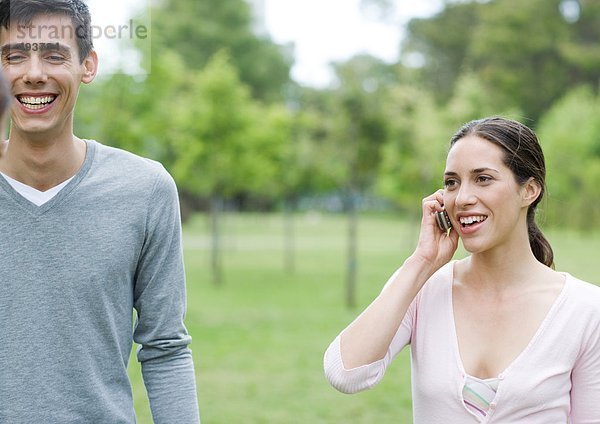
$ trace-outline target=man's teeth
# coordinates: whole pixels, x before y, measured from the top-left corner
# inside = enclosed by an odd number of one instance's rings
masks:
[[[488,217],[484,216],[471,216],[467,217],[461,217],[459,220],[462,225],[469,225],[475,222],[481,222],[483,221]]]
[[[20,97],[19,102],[29,109],[36,110],[40,109],[44,107],[55,100],[56,96],[47,96],[43,97]]]

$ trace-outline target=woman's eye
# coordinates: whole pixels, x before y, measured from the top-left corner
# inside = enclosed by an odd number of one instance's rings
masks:
[[[478,176],[477,179],[478,182],[487,182],[491,180],[492,178],[488,176],[482,175],[480,176]]]
[[[449,188],[453,187],[456,183],[456,181],[454,180],[449,179],[444,181],[444,187]]]

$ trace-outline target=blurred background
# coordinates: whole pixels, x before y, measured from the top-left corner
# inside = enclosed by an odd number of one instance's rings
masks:
[[[596,283],[600,235],[600,2],[594,0],[409,1],[405,0],[151,0],[127,3],[128,8],[90,0],[93,17],[131,22],[131,27],[147,29],[147,36],[97,37],[102,70],[93,84],[83,87],[76,113],[76,134],[161,161],[176,179],[181,197],[188,290],[187,324],[192,336],[202,420],[207,423],[411,422],[410,377],[407,351],[400,355],[379,387],[354,396],[341,395],[329,387],[322,374],[322,356],[330,341],[375,297],[389,276],[413,250],[418,234],[421,199],[441,186],[449,138],[466,121],[490,115],[503,115],[520,121],[536,130],[546,154],[548,192],[538,219],[555,249],[557,268]],[[131,372],[140,424],[151,422],[137,363],[132,359]]]

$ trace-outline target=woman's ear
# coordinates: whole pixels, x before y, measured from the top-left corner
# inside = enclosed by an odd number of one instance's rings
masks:
[[[539,182],[532,177],[522,186],[521,193],[522,191],[522,200],[523,206],[528,206],[535,202],[541,194],[542,188]]]

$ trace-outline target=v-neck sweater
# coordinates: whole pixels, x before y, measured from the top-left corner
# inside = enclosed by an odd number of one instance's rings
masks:
[[[415,424],[458,423],[513,423],[532,424],[549,423],[600,424],[600,308],[600,288],[565,273],[565,285],[527,346],[499,376],[499,386],[486,417],[478,417],[465,406],[462,394],[467,376],[460,357],[452,307],[453,261],[437,271],[425,284],[412,303],[390,345],[384,358],[371,364],[347,370],[343,364],[340,351],[340,336],[336,337],[325,353],[324,362],[325,373],[331,384],[342,392],[353,393],[373,387],[382,379],[389,364],[405,346],[410,344],[413,414]]]
[[[0,178],[0,378],[0,422],[13,424],[46,423],[50,424],[83,423],[134,424],[135,416],[127,367],[133,340],[141,346],[137,352],[155,423],[195,423],[199,422],[192,357],[188,346],[191,340],[184,325],[185,285],[178,200],[174,181],[159,163],[87,139],[86,157],[79,171],[57,195],[39,207],[23,197],[4,179]]]

